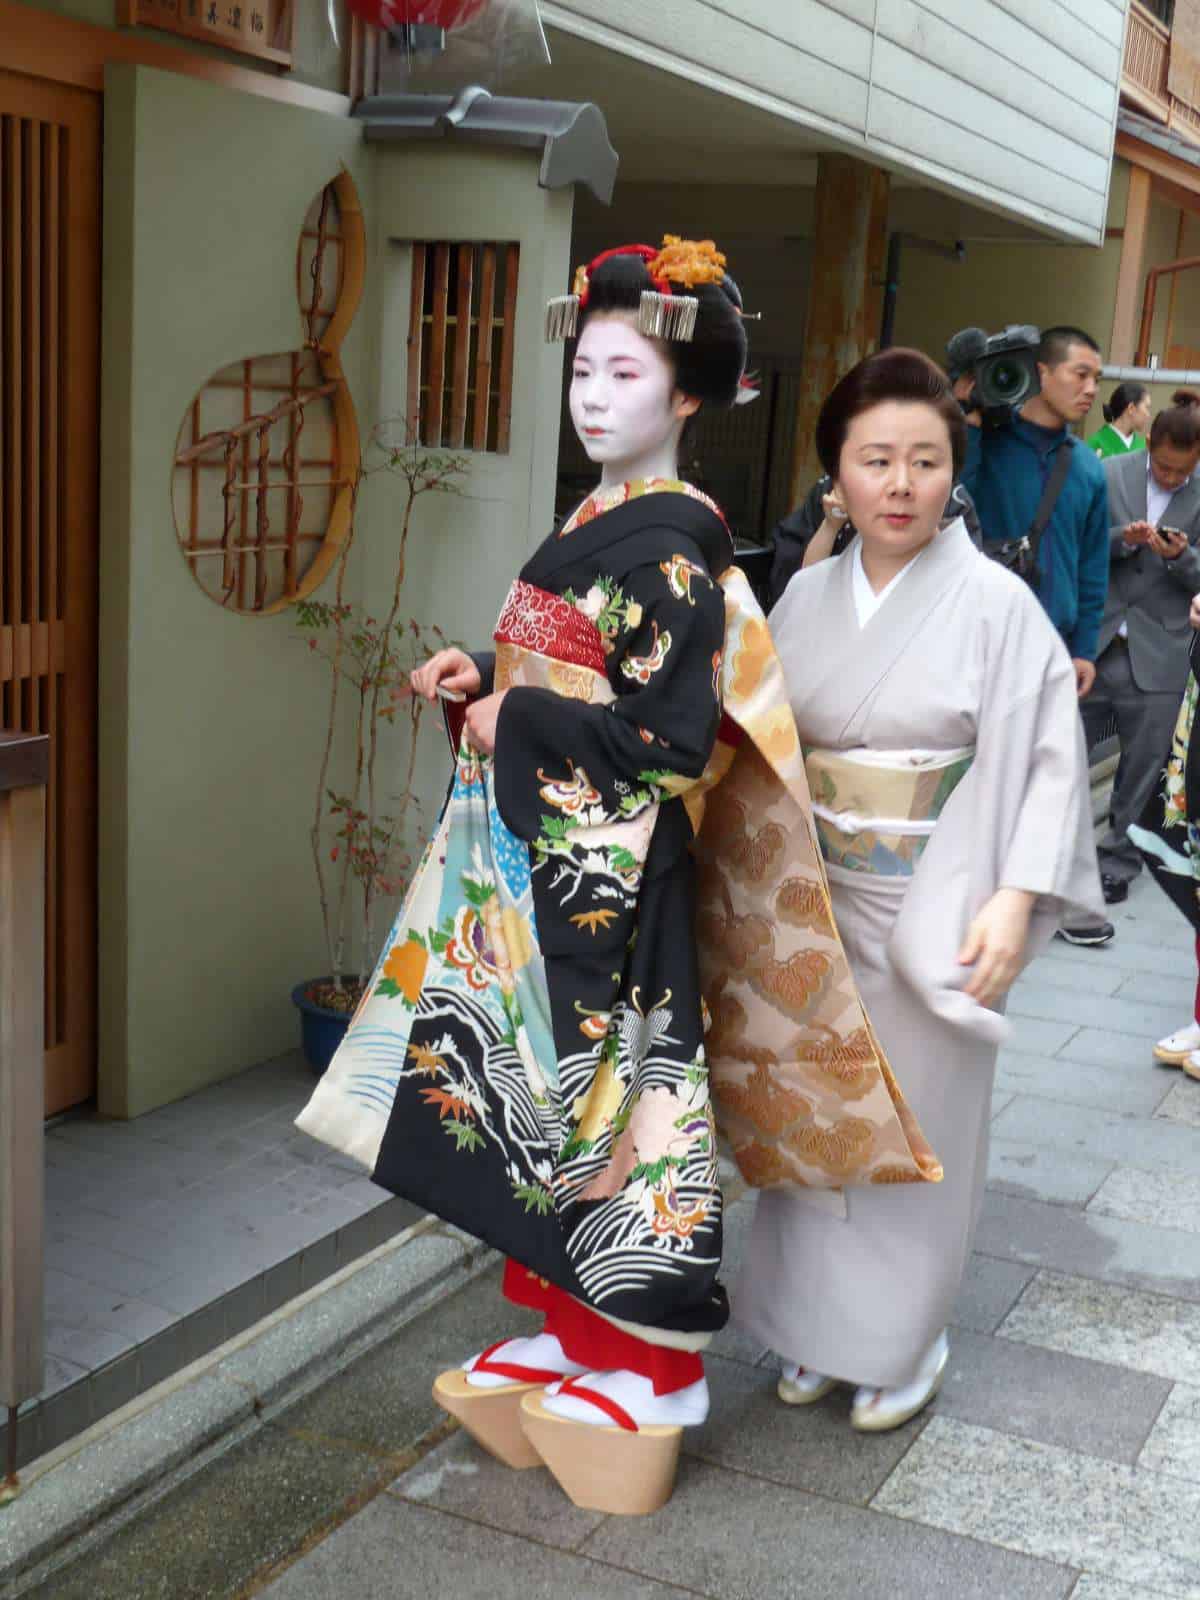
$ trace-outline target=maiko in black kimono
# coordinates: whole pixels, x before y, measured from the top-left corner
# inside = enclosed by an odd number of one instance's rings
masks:
[[[720,724],[725,598],[714,578],[732,563],[731,537],[717,509],[684,484],[651,480],[597,492],[526,564],[503,606],[482,692],[505,688],[493,759],[461,743],[446,810],[358,1014],[299,1126],[363,1160],[376,1182],[457,1224],[583,1303],[627,1327],[702,1336],[725,1323],[728,1304],[717,1277],[721,1254],[721,1208],[695,946],[690,804],[711,758]]]

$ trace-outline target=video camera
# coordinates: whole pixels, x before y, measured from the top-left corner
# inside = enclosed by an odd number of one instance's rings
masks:
[[[947,364],[952,380],[970,373],[975,381],[970,396],[962,403],[965,411],[979,410],[985,425],[1001,423],[1041,389],[1037,366],[1037,352],[1040,342],[1040,330],[1034,325],[1010,325],[1001,332],[990,336],[982,329],[973,326],[956,332],[946,344]]]

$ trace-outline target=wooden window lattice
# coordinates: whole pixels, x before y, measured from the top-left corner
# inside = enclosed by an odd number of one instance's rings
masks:
[[[194,399],[177,444],[173,492],[176,526],[184,556],[199,584],[225,608],[252,613],[276,611],[302,597],[325,575],[330,538],[344,534],[358,461],[357,436],[337,350],[354,308],[346,309],[347,268],[353,253],[354,302],[361,273],[361,219],[356,209],[357,231],[344,228],[337,191],[350,181],[344,176],[319,194],[304,222],[297,259],[296,287],[304,335],[304,347],[279,354],[247,358],[217,372]]]
[[[515,243],[417,242],[412,245],[412,288],[408,342],[407,434],[410,440],[432,447],[506,454],[510,445],[515,319],[520,247]]]

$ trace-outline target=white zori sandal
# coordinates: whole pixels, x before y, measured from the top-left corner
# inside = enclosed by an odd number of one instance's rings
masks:
[[[1153,1050],[1153,1057],[1163,1064],[1182,1067],[1187,1061],[1190,1055],[1200,1049],[1200,1024],[1193,1022],[1158,1041]]]
[[[614,1515],[646,1515],[660,1508],[672,1496],[684,1426],[702,1423],[708,1414],[708,1388],[704,1379],[667,1395],[655,1396],[650,1380],[629,1372],[615,1371],[568,1378],[543,1391],[531,1390],[520,1401],[520,1421],[526,1437],[574,1505]]]
[[[923,1358],[917,1374],[909,1384],[893,1388],[860,1387],[855,1393],[850,1419],[853,1429],[865,1432],[884,1432],[897,1428],[919,1413],[937,1394],[942,1384],[949,1353],[947,1335],[943,1330]]]
[[[524,1469],[542,1465],[541,1459],[522,1430],[518,1408],[523,1397],[585,1370],[565,1358],[559,1340],[544,1333],[533,1338],[498,1341],[461,1367],[441,1373],[434,1382],[433,1396],[438,1405],[457,1419],[484,1449],[510,1467]],[[535,1361],[554,1362],[552,1366],[533,1365]]]

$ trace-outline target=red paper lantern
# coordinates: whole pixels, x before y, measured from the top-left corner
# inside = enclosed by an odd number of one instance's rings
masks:
[[[418,24],[451,30],[470,21],[482,11],[489,0],[347,0],[349,10],[370,24],[385,29],[405,24]]]

